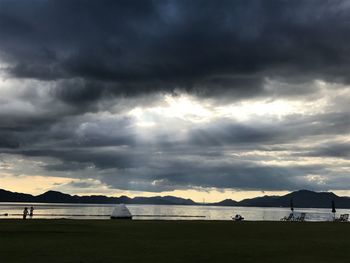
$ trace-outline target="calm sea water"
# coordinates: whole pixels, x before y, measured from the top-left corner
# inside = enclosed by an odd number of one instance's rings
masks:
[[[248,207],[229,207],[207,206],[152,205],[127,205],[135,220],[157,219],[162,220],[230,220],[236,214],[241,214],[246,220],[259,221],[277,221],[291,212],[288,208],[270,208]],[[29,207],[33,205],[35,209],[33,219],[44,218],[52,219],[57,218],[84,219],[108,219],[115,205],[87,204],[58,204],[36,203],[0,203],[0,219],[9,218],[21,218],[23,209],[25,206]],[[296,208],[294,213],[296,217],[302,212],[306,212],[306,221],[328,221],[332,220],[333,216],[330,209],[307,208],[299,209]],[[350,209],[337,209],[337,216],[346,213],[350,213]],[[8,216],[3,215],[7,212]]]

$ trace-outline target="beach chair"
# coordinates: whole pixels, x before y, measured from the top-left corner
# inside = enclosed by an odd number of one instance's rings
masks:
[[[341,214],[338,219],[337,217],[334,221],[339,222],[348,222],[349,216],[349,214]]]
[[[244,219],[244,217],[240,216],[242,215],[236,214],[234,218],[233,216],[232,219],[235,221],[243,221]]]
[[[293,213],[290,213],[288,217],[286,216],[281,219],[281,221],[293,221],[294,217]]]
[[[295,221],[300,222],[304,222],[305,221],[306,213],[301,213],[299,217],[297,217]]]
[[[343,220],[343,214],[342,214],[338,217],[340,218],[334,218],[334,221],[337,222],[342,222]]]

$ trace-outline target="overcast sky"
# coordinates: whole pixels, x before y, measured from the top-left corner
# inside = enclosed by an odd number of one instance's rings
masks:
[[[0,0],[0,188],[36,194],[51,189],[73,194],[138,195],[162,195],[169,194],[201,200],[214,201],[226,198],[240,199],[267,193],[279,194],[301,189],[331,191],[350,196],[350,1],[327,1],[246,1],[201,1],[149,1],[17,0]]]

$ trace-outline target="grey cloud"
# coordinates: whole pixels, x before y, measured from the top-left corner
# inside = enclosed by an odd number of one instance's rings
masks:
[[[227,159],[227,153],[241,154],[262,149],[276,154],[280,151],[288,151],[291,158],[311,156],[329,156],[349,158],[349,150],[346,142],[340,141],[336,144],[321,145],[313,150],[303,146],[303,140],[312,143],[330,136],[349,135],[350,125],[347,96],[337,96],[323,113],[289,115],[279,119],[271,119],[267,116],[255,117],[252,121],[240,122],[228,119],[217,119],[209,123],[197,123],[192,127],[182,119],[172,126],[172,134],[161,128],[148,133],[146,129],[136,131],[133,121],[125,113],[136,105],[156,103],[159,93],[174,94],[185,92],[220,103],[255,98],[298,97],[304,100],[322,95],[322,88],[315,84],[317,79],[333,82],[334,95],[338,95],[335,83],[349,83],[349,4],[345,1],[225,1],[216,2],[203,0],[195,1],[115,1],[49,0],[32,2],[13,0],[0,2],[0,58],[1,74],[6,74],[0,88],[8,85],[0,100],[0,151],[14,156],[35,157],[43,161],[43,173],[61,175],[69,171],[74,178],[93,177],[110,186],[125,189],[156,191],[190,187],[209,187],[266,190],[292,190],[300,188],[327,189],[332,186],[340,189],[344,175],[327,170],[327,166],[304,166],[292,165],[279,167],[260,164],[263,157],[254,157],[237,160]],[[318,184],[305,178],[309,174],[327,176],[326,184]],[[180,139],[176,136],[182,128],[188,133],[186,138]],[[56,162],[45,162],[46,158],[52,158]],[[168,123],[164,121],[160,126],[167,128]],[[150,133],[153,140],[146,138]]]
[[[139,169],[128,171],[127,175],[126,173],[116,171],[115,174],[105,174],[100,180],[112,187],[117,187],[121,189],[152,191],[164,191],[178,189],[185,189],[201,187],[231,188],[249,190],[259,190],[263,189],[270,190],[293,190],[305,187],[318,190],[325,186],[320,186],[308,181],[305,177],[305,173],[311,174],[321,172],[324,168],[317,166],[284,166],[278,167],[256,164],[253,162],[236,162],[224,163],[219,160],[213,161],[209,163],[202,160],[199,162],[191,162],[183,160],[172,160],[168,159],[163,161],[167,166],[168,169],[160,169],[156,165],[150,166],[143,172]]]
[[[349,16],[348,7],[345,1],[300,1],[296,2],[284,1],[276,1],[272,3],[264,1],[223,1],[215,4],[211,1],[161,1],[144,1],[140,2],[116,1],[89,2],[77,0],[73,1],[51,1],[38,1],[28,4],[22,1],[5,1],[1,2],[0,25],[2,42],[0,48],[3,59],[9,62],[8,72],[15,77],[32,78],[44,80],[53,79],[82,78],[86,83],[98,81],[102,90],[107,89],[109,94],[122,94],[129,95],[142,94],[152,91],[172,91],[179,88],[207,96],[217,96],[228,93],[233,97],[255,96],[264,93],[263,85],[265,77],[284,78],[291,82],[303,77],[306,81],[317,78],[335,81],[347,81],[349,63],[347,46],[349,29],[348,24]],[[57,97],[69,101],[95,97],[98,98],[102,93],[92,83],[74,91],[68,86],[66,91],[60,91]]]
[[[255,120],[255,122],[245,123],[236,122],[233,120],[221,120],[207,124],[201,127],[195,128],[190,131],[188,143],[204,146],[220,146],[242,144],[259,145],[280,144],[293,142],[304,139],[308,137],[312,142],[312,137],[319,136],[328,136],[331,134],[338,135],[342,134],[346,135],[350,130],[350,115],[346,112],[328,112],[330,113],[307,115],[292,115],[280,120],[270,120],[262,118],[264,120]]]
[[[329,143],[325,144],[314,147],[314,149],[306,152],[304,155],[308,156],[327,157],[332,157],[349,159],[350,155],[350,145],[349,143],[344,141],[345,142],[341,142]]]
[[[64,185],[65,187],[82,188],[89,189],[87,188],[92,188],[96,187],[96,183],[88,181],[73,181]]]
[[[210,124],[209,127],[205,127],[201,129],[195,129],[191,132],[189,140],[190,142],[195,144],[204,146],[205,145],[209,146],[212,145],[224,145],[244,143],[264,143],[273,142],[279,138],[282,134],[282,130],[278,127],[274,126],[267,127],[263,127],[251,125],[244,125],[237,123],[217,122],[219,123]]]
[[[0,149],[3,148],[18,148],[20,146],[20,142],[10,134],[6,133],[0,133],[0,136],[3,135],[1,140],[0,141]]]
[[[86,163],[78,162],[67,161],[57,164],[48,164],[44,165],[44,168],[48,171],[64,172],[68,171],[72,172],[86,169],[88,166],[88,164]],[[29,153],[28,155],[40,156],[39,153]]]
[[[48,156],[51,157],[56,158],[64,162],[63,164],[50,165],[46,166],[49,170],[55,170],[55,169],[59,171],[72,169],[73,170],[85,167],[93,166],[99,169],[119,168],[122,169],[134,167],[139,167],[145,165],[145,160],[149,159],[149,155],[133,153],[121,150],[103,150],[95,151],[86,149],[82,150],[50,150],[46,149],[44,150],[30,150],[17,152],[26,156],[37,157],[44,157]]]

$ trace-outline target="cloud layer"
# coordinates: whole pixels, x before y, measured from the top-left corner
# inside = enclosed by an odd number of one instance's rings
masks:
[[[88,186],[91,180],[112,189],[158,192],[179,189],[228,189],[288,191],[303,188],[319,190],[347,190],[350,145],[349,72],[350,4],[346,1],[222,1],[218,3],[211,1],[61,1],[49,0],[28,2],[13,0],[0,2],[0,175],[63,177],[74,180],[69,185]]]

